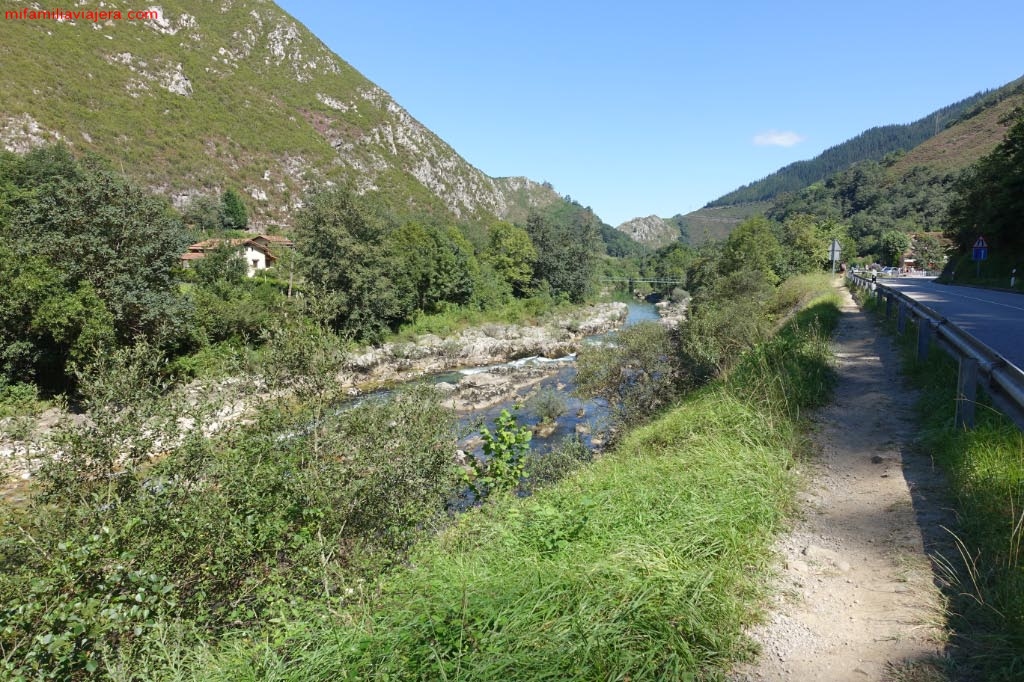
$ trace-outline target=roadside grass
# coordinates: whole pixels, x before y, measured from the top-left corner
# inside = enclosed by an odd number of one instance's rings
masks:
[[[1024,292],[1024,253],[1016,252],[999,252],[989,249],[989,258],[979,264],[973,261],[971,252],[954,255],[939,278],[940,283],[966,284],[989,288],[994,288]],[[1011,278],[1014,269],[1018,269],[1013,287],[1011,287]]]
[[[402,569],[303,620],[289,622],[276,633],[240,636],[214,649],[197,650],[177,678],[215,680],[429,679],[434,680],[713,679],[755,651],[742,629],[758,619],[770,585],[773,537],[784,527],[798,481],[792,454],[803,446],[801,413],[829,399],[833,376],[827,335],[838,321],[838,298],[831,292],[802,311],[773,338],[742,358],[727,377],[683,398],[675,409],[628,434],[615,451],[529,498],[502,497],[464,515],[448,530],[419,546]]]
[[[950,618],[960,663],[968,673],[987,680],[1018,680],[1024,677],[1024,434],[982,397],[976,413],[976,429],[969,431],[954,428],[957,363],[934,346],[925,362],[916,361],[916,335],[911,324],[899,340],[906,377],[922,392],[918,405],[921,445],[946,472],[958,519],[957,529],[950,529],[960,556],[948,557],[950,567],[962,564],[962,570],[949,569],[952,597]],[[884,315],[884,308],[872,299],[863,305]],[[895,322],[886,324],[895,334]]]

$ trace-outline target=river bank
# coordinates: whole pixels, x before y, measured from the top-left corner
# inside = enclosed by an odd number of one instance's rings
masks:
[[[409,343],[397,342],[359,349],[349,355],[335,380],[350,395],[358,395],[452,370],[467,369],[467,373],[448,376],[450,387],[439,387],[449,394],[450,405],[463,412],[486,408],[510,399],[521,389],[539,383],[570,362],[586,337],[615,330],[625,324],[629,310],[625,303],[613,302],[584,307],[539,326],[485,324],[446,338],[426,334]],[[205,436],[212,436],[229,426],[244,423],[258,405],[285,394],[270,387],[264,376],[235,376],[215,381],[197,381],[174,391],[167,397],[167,404],[183,414],[178,420],[180,438],[201,423]],[[12,485],[29,480],[37,468],[55,452],[54,436],[63,429],[86,427],[90,422],[88,415],[53,406],[36,416],[0,419],[0,472],[3,476],[3,494],[5,498]],[[510,367],[503,364],[533,358]],[[162,449],[174,446],[165,441]]]

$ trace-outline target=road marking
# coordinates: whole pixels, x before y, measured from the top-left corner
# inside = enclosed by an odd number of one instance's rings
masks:
[[[1011,305],[988,300],[986,299],[969,296],[966,295],[953,293],[948,290],[941,290],[939,293],[984,303],[994,305],[1010,308],[1024,312],[1024,307]],[[932,285],[929,289],[936,287],[936,285]]]

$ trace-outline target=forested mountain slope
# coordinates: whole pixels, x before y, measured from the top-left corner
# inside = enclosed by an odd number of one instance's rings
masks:
[[[468,163],[378,87],[337,56],[300,23],[269,0],[164,0],[157,19],[106,21],[5,18],[0,51],[0,148],[19,151],[61,139],[77,154],[95,152],[122,165],[125,173],[146,187],[170,196],[180,208],[196,195],[218,195],[230,186],[245,193],[255,227],[272,222],[287,223],[307,189],[317,184],[347,182],[360,192],[376,191],[393,210],[406,215],[442,214],[464,219],[486,214],[523,221],[530,207],[547,205],[560,199],[550,187],[522,178],[491,178]],[[140,7],[124,0],[103,2],[101,10],[126,14]],[[43,10],[39,5],[0,0],[0,10],[15,12]]]
[[[878,126],[865,131],[847,141],[826,150],[813,159],[792,163],[758,181],[743,186],[709,203],[707,207],[726,206],[774,199],[782,193],[797,191],[862,161],[879,161],[894,152],[910,150],[971,113],[986,98],[994,92],[981,92],[973,96],[942,108],[910,124]],[[1014,86],[1010,84],[999,91]]]

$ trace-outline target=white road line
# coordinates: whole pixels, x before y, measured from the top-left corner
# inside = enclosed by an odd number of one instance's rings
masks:
[[[995,305],[1017,310],[1024,312],[1024,307],[1011,305],[980,298],[954,293],[948,290],[942,290],[940,293],[944,295],[957,297],[980,302],[988,304]]]

